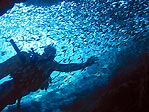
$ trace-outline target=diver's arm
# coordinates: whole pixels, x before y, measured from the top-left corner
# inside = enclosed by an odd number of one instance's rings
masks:
[[[68,72],[76,71],[77,70],[83,69],[87,67],[87,64],[85,63],[76,63],[64,64],[60,64],[56,62],[55,63],[54,67],[55,65],[54,70],[55,71]]]
[[[95,63],[96,60],[97,62],[98,58],[93,56],[91,57],[84,63],[77,63],[63,64],[59,64],[59,63],[54,61],[54,71],[68,72],[70,72],[83,69],[87,67],[88,66],[90,66]]]

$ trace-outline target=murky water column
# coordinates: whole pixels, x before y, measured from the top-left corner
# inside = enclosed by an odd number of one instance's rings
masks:
[[[29,51],[32,46],[35,50],[35,51],[41,54],[43,53],[43,46],[50,44],[54,45],[57,49],[57,54],[56,61],[62,63],[85,62],[90,56],[95,55],[99,57],[99,61],[94,65],[82,71],[77,71],[69,73],[64,73],[54,72],[51,76],[53,80],[49,87],[47,91],[37,91],[36,93],[32,93],[24,98],[22,104],[25,109],[31,104],[32,106],[29,111],[35,111],[38,106],[40,111],[61,111],[60,107],[69,105],[73,103],[73,101],[91,94],[94,90],[94,88],[107,84],[113,71],[118,67],[121,66],[125,67],[124,60],[127,60],[130,56],[130,60],[137,57],[144,52],[149,52],[149,34],[148,36],[149,27],[148,16],[149,18],[148,7],[148,1],[143,0],[141,1],[137,0],[133,1],[117,1],[111,0],[105,1],[101,0],[97,2],[96,0],[91,0],[89,1],[85,0],[80,3],[70,2],[63,2],[59,5],[48,6],[42,7],[30,5],[30,6],[23,4],[16,4],[12,10],[0,17],[0,41],[3,45],[0,47],[1,55],[0,62],[2,62],[16,54],[9,42],[10,39],[14,39],[14,40],[22,51]]]

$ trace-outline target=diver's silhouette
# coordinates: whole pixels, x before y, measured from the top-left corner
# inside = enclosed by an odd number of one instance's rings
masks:
[[[90,66],[95,63],[98,59],[97,57],[93,56],[88,59],[85,63],[75,63],[65,64],[61,64],[55,61],[54,59],[56,55],[56,50],[54,46],[49,45],[44,49],[44,53],[41,55],[40,55],[32,50],[33,51],[29,53],[25,52],[21,52],[17,49],[14,50],[16,50],[18,54],[9,59],[4,62],[0,64],[0,79],[8,75],[9,73],[12,78],[12,80],[4,82],[4,83],[0,85],[0,110],[2,110],[8,105],[14,104],[16,101],[17,99],[18,101],[17,106],[19,109],[20,105],[20,101],[22,97],[26,95],[39,89],[45,89],[45,91],[48,87],[50,81],[51,82],[50,74],[54,71],[67,72],[75,71],[78,70],[86,68],[88,66]]]

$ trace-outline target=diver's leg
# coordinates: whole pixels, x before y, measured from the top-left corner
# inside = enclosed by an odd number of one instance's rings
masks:
[[[0,111],[1,111],[8,105],[14,104],[17,98],[15,90],[13,86],[13,81],[11,80],[9,81],[7,81],[0,85]]]

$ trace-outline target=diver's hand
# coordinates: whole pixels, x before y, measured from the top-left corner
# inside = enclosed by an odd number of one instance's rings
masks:
[[[88,58],[87,62],[86,60],[86,65],[89,66],[90,66],[95,63],[98,59],[98,57],[94,56],[90,56],[92,57]]]

